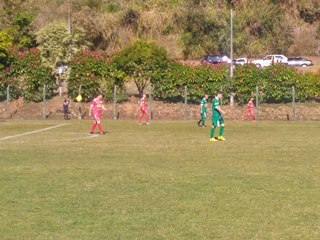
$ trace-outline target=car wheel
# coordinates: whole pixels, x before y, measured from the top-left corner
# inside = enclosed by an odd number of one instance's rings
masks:
[[[261,65],[260,64],[256,64],[257,69],[258,68],[261,68]]]
[[[308,67],[307,66],[306,64],[304,64],[300,66],[304,67]]]

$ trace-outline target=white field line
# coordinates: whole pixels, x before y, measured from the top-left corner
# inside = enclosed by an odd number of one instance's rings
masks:
[[[41,129],[33,131],[23,133],[14,135],[1,138],[0,137],[0,141],[2,141],[10,139],[19,137],[33,134],[45,131],[56,128],[61,127],[66,125],[68,124],[59,124],[61,125],[57,125]]]

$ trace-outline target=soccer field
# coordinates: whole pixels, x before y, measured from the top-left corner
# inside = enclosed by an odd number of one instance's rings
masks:
[[[12,121],[0,122],[0,239],[187,239],[291,239],[320,239],[320,122],[254,122],[226,121],[225,136],[226,142],[209,142],[209,128],[198,128],[195,122],[187,121],[155,121],[149,126],[138,126],[136,121],[104,121],[103,125],[108,132],[106,135],[88,135],[91,121]]]

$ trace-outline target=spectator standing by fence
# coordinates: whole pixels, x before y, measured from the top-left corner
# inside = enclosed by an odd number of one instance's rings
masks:
[[[69,110],[70,100],[66,98],[65,98],[63,102],[63,108],[64,118],[65,120],[69,120],[70,119],[69,116]]]

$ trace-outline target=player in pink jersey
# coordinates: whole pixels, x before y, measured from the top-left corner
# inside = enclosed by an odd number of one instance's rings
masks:
[[[244,120],[249,116],[251,117],[251,121],[254,121],[255,120],[254,111],[254,104],[253,102],[254,98],[250,98],[250,99],[247,105],[247,113],[246,111],[245,115],[242,116],[242,120]]]
[[[143,94],[143,96],[140,100],[139,111],[138,122],[140,126],[141,124],[141,123],[143,115],[145,115],[146,119],[146,124],[149,125],[149,113],[147,103],[146,94]]]
[[[102,99],[103,99],[103,94],[100,93],[96,98],[92,100],[89,111],[89,116],[92,116],[94,121],[92,125],[90,130],[90,134],[94,134],[95,128],[98,127],[100,135],[105,133],[102,128],[101,123],[101,117],[103,109],[105,111],[106,109],[105,106],[104,107]]]

